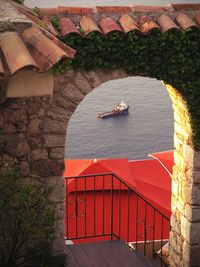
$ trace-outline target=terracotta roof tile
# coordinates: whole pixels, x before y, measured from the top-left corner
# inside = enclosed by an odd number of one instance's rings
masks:
[[[142,33],[147,33],[152,30],[155,29],[160,29],[160,28],[154,21],[151,17],[144,15],[140,17],[139,22]]]
[[[180,26],[183,30],[187,30],[189,28],[194,26],[197,27],[197,25],[190,17],[183,13],[179,13],[176,17],[175,20]]]
[[[40,8],[40,14],[41,16],[45,15],[49,16],[53,16],[58,14],[58,12],[57,8]]]
[[[122,30],[119,25],[115,22],[115,20],[110,17],[104,17],[106,18],[102,18],[99,23],[100,26],[104,34],[107,34],[113,31],[118,31],[122,32]]]
[[[66,53],[59,47],[56,45],[48,38],[38,29],[34,27],[31,27],[24,31],[22,35],[25,40],[34,48],[53,64],[55,64],[61,59],[65,57],[66,57]]]
[[[57,30],[54,28],[50,21],[48,16],[45,15],[43,18],[42,22],[44,23],[45,28],[55,36],[59,35],[58,34]]]
[[[5,32],[0,35],[0,77],[6,78],[14,74],[18,71],[23,68],[33,69],[36,71],[42,72],[46,71],[59,61],[64,58],[69,59],[73,58],[75,54],[75,50],[71,48],[57,38],[56,39],[57,32],[49,21],[49,17],[53,14],[57,14],[57,9],[45,9],[45,16],[42,17],[42,20],[32,12],[32,10],[26,7],[13,2],[11,2],[19,12],[26,16],[27,20],[26,27],[22,28],[19,23],[19,30],[17,27],[17,21],[15,25],[15,29],[19,32]],[[46,16],[47,13],[50,16]]]
[[[58,6],[58,13],[62,15],[71,14],[71,15],[75,15],[79,14],[77,15],[83,14],[81,15],[92,14],[93,12],[93,8],[89,8],[85,7],[86,8],[80,7],[70,7],[62,6]]]
[[[41,69],[42,71],[43,72],[49,69],[54,65],[49,61],[40,53],[34,48],[32,47],[28,47],[28,49],[32,57],[36,63],[40,72]]]
[[[2,52],[4,56],[9,69],[9,74],[13,75],[16,72],[20,69],[30,66],[37,68],[39,68],[38,67],[34,60],[31,56],[29,52],[24,43],[20,37],[18,33],[11,32],[13,33],[4,33],[0,40],[0,45]]]
[[[3,66],[2,60],[0,58],[0,77],[3,77],[5,73]]]
[[[106,13],[104,14],[109,13],[126,13],[131,12],[131,8],[127,6],[98,6],[96,7],[99,14],[100,13]]]
[[[87,16],[83,16],[81,20],[80,21],[80,25],[83,30],[85,35],[87,35],[91,32],[97,31],[101,33],[101,31],[95,22],[92,18]]]
[[[157,21],[158,23],[161,27],[161,28],[164,32],[172,29],[179,29],[179,28],[175,22],[167,15],[166,14],[162,14],[158,19]]]
[[[63,37],[71,33],[75,33],[80,34],[80,33],[75,25],[71,20],[70,18],[65,17],[61,17],[59,21],[60,21],[60,24],[61,34]]]
[[[139,28],[136,22],[130,15],[126,14],[124,15],[122,15],[119,20],[119,22],[121,26],[125,33],[127,33],[133,30],[138,30],[139,32]]]
[[[105,35],[112,31],[122,31],[126,33],[132,30],[137,30],[144,34],[145,34],[154,29],[159,29],[162,31],[167,31],[171,29],[178,29],[182,31],[192,27],[200,25],[200,20],[197,11],[200,10],[200,4],[171,4],[173,5],[159,6],[147,6],[143,5],[121,6],[99,6],[91,8],[85,8],[86,12],[83,7],[58,7],[57,14],[65,18],[71,19],[77,23],[77,24],[81,22],[83,24],[82,28],[85,27],[84,31],[87,32],[96,31],[98,26],[99,25]],[[77,29],[71,20],[69,23],[73,24],[65,33],[61,22],[61,32],[63,36],[71,32],[75,32],[81,34]],[[85,13],[89,14],[91,18],[86,20],[81,18]],[[186,12],[177,14],[178,10],[183,10]],[[195,23],[194,18],[195,17],[197,24]],[[136,21],[140,21],[137,24]],[[49,13],[49,10],[46,11]]]
[[[171,4],[171,6],[172,6],[174,10],[179,11],[187,11],[196,10],[200,10],[200,4]]]
[[[40,28],[40,31],[42,31],[42,33],[56,45],[62,49],[66,54],[67,57],[71,59],[75,56],[76,51],[67,45],[59,39],[57,38],[49,32],[42,28]]]
[[[135,5],[132,7],[135,12],[149,13],[158,12],[164,12],[166,9],[166,7],[162,6],[151,6],[139,5]]]
[[[198,13],[195,17],[196,24],[197,23],[200,27],[200,13]]]

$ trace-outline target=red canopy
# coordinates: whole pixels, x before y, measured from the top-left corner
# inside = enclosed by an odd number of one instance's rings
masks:
[[[123,181],[133,188],[137,188],[136,182],[135,181],[130,170],[129,165],[128,159],[124,158],[118,159],[93,159],[95,160],[89,159],[65,160],[65,170],[64,177],[69,176],[67,177],[73,176],[90,175],[106,173],[113,173],[117,176]]]
[[[141,160],[129,162],[131,171],[134,178],[137,184],[137,192],[144,196],[147,199],[156,207],[169,217],[171,212],[171,178],[164,168],[161,166],[157,160],[152,159],[150,160]]]
[[[171,214],[171,176],[168,174],[172,171],[173,159],[173,152],[169,151],[167,152],[151,154],[155,159],[133,161],[129,161],[126,159],[93,159],[66,160],[65,165],[66,169],[64,175],[68,177],[86,175],[92,175],[106,173],[112,173],[119,177],[123,181],[124,181],[137,192],[150,202],[154,206],[169,218]],[[102,195],[100,191],[96,193],[96,202],[98,202],[96,213],[96,217],[94,217],[93,208],[94,210],[94,198],[92,190],[94,190],[94,182],[93,178],[87,183],[87,187],[82,183],[74,184],[72,178],[68,190],[69,194],[73,197],[75,187],[79,191],[78,196],[80,198],[85,196],[83,190],[87,190],[86,198],[88,199],[87,204],[88,213],[87,224],[87,231],[90,232],[94,227],[95,218],[97,219],[99,232],[102,228],[101,218],[102,212]],[[127,226],[127,215],[128,211],[127,200],[127,192],[123,191],[121,199],[122,199],[122,210],[121,219],[122,235],[125,241],[125,237]],[[81,234],[84,228],[84,220],[81,216],[78,221],[74,221],[67,227],[71,227],[69,232],[73,234],[75,230],[75,224],[78,228],[79,234]],[[114,214],[118,214],[117,212],[119,207],[118,198],[119,196],[118,191],[119,187],[117,182],[112,189],[117,189],[114,193]],[[131,195],[130,202],[132,212],[130,216],[130,221],[134,221],[136,217],[136,213],[135,209],[136,199],[134,195]],[[139,212],[138,217],[140,221],[144,220],[144,211],[145,205],[142,200],[139,204]],[[161,218],[157,217],[156,239],[160,239],[160,232]],[[109,213],[110,194],[108,190],[105,194],[105,202],[107,206],[106,212]],[[95,188],[101,190],[102,188],[102,176],[99,176]],[[151,229],[151,225],[153,218],[153,211],[150,207],[148,213],[150,223],[149,224],[149,229]],[[130,238],[132,241],[136,239],[135,232],[133,228],[130,233]],[[66,203],[69,212],[73,213],[74,206]],[[110,190],[111,188],[110,177],[108,177],[107,182],[106,189]],[[168,238],[168,226],[166,224],[164,234],[165,238]],[[108,228],[110,224],[108,215],[104,226]],[[151,232],[149,232],[146,238],[151,239]],[[80,213],[85,208],[80,205]],[[116,230],[118,227],[116,219]],[[141,235],[140,241],[144,239]]]
[[[150,157],[154,158],[159,161],[159,162],[165,169],[170,175],[170,176],[172,175],[172,171],[174,163],[174,151],[172,150],[168,151],[166,151],[154,153],[149,154]]]

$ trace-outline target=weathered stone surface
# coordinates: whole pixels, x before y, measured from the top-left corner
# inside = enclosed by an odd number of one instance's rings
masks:
[[[65,123],[69,120],[72,114],[72,112],[70,112],[66,109],[61,107],[55,106],[53,106],[52,109],[50,109],[47,113],[47,117],[48,117],[53,120],[56,120],[61,121]]]
[[[65,98],[66,97],[72,101],[74,103],[79,104],[84,97],[83,93],[81,92],[79,88],[77,88],[74,84],[70,83],[68,83],[65,88],[61,91],[60,90],[60,94]]]
[[[200,184],[185,184],[182,186],[183,190],[183,196],[185,200],[189,203],[193,205],[200,205]]]
[[[94,71],[87,71],[89,72],[84,71],[84,73],[83,71],[85,78],[86,76],[93,88],[95,88],[101,85],[103,82],[96,72]]]
[[[65,250],[65,242],[64,237],[60,238],[56,238],[53,242],[53,250],[55,254],[63,253]]]
[[[75,72],[74,80],[74,84],[79,88],[81,92],[85,95],[92,91],[93,88],[91,84],[88,80],[84,75],[82,72],[78,71]]]
[[[27,142],[21,138],[18,138],[20,137],[13,135],[11,135],[6,138],[5,143],[4,149],[9,155],[17,157],[18,157],[29,154],[30,148]]]
[[[45,122],[44,123],[44,127],[43,132],[46,133],[55,133],[59,134],[61,133],[65,134],[66,132],[66,126],[67,128],[66,122],[55,120],[49,119],[51,118],[46,118]]]
[[[191,222],[200,222],[200,206],[192,206],[188,204],[187,204],[185,208],[185,215],[187,219]]]
[[[195,151],[194,156],[194,162],[193,163],[196,168],[200,168],[200,151]]]
[[[9,117],[9,121],[13,124],[18,131],[24,131],[26,129],[26,125],[28,121],[28,117],[27,113],[22,109],[18,109],[20,110],[15,110]]]
[[[50,158],[53,159],[64,159],[64,148],[60,147],[62,148],[54,148],[50,150]]]
[[[25,176],[29,174],[30,172],[30,170],[29,165],[27,161],[21,161],[20,164],[20,173]]]
[[[55,102],[58,107],[61,107],[71,112],[71,113],[76,109],[77,105],[78,104],[76,104],[69,99],[68,97],[64,97],[59,95],[60,96],[56,97]]]
[[[59,134],[47,134],[45,135],[44,136],[44,147],[63,147],[64,150],[65,140],[65,135],[63,134],[57,135]]]
[[[31,120],[28,125],[28,129],[26,130],[28,130],[28,134],[31,135],[36,135],[40,134],[42,126],[42,120],[40,119],[36,119],[38,118]]]
[[[48,151],[46,149],[42,149],[42,148],[40,149],[32,150],[31,152],[31,156],[34,161],[43,160],[47,160],[48,158]]]
[[[65,190],[64,179],[61,174],[60,177],[56,176],[54,176],[48,177],[47,181],[46,181],[48,185],[53,186],[54,189],[50,197],[52,201],[59,204],[59,203],[63,205],[64,201],[65,194]],[[64,168],[63,169],[64,171]]]
[[[57,220],[56,222],[56,226],[55,237],[58,238],[63,238],[64,234],[64,224],[63,220]]]
[[[62,176],[64,168],[64,164],[63,161],[53,160],[39,160],[41,161],[32,162],[31,165],[31,170],[38,175],[42,177],[56,176],[58,175]]]
[[[200,244],[197,245],[189,246],[189,262],[191,266],[200,266]]]
[[[60,219],[58,220],[63,220],[65,211],[64,204],[64,202],[60,202],[62,203],[58,203],[54,204],[56,205],[56,218]]]

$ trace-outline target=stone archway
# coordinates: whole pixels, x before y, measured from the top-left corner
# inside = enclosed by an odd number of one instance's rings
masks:
[[[65,139],[67,125],[70,118],[77,106],[88,93],[105,81],[123,78],[128,76],[123,70],[117,70],[106,72],[98,69],[90,72],[76,71],[69,69],[65,75],[56,76],[54,86],[54,94],[53,98],[49,97],[33,98],[21,98],[14,101],[7,101],[6,105],[1,111],[0,123],[4,135],[1,139],[1,149],[3,153],[1,157],[1,169],[6,168],[10,168],[19,163],[22,175],[29,175],[32,170],[36,171],[39,176],[45,178],[47,183],[54,186],[55,190],[52,196],[52,200],[56,203],[57,213],[56,238],[54,242],[54,248],[55,252],[64,251],[64,230],[63,226],[64,210],[64,181],[62,177]],[[190,259],[190,254],[199,249],[197,245],[191,246],[198,241],[198,230],[195,235],[193,230],[198,229],[198,186],[192,184],[198,182],[199,177],[198,166],[199,152],[193,150],[191,143],[191,139],[192,133],[190,125],[190,120],[186,105],[180,94],[170,86],[166,85],[168,91],[173,103],[175,126],[175,165],[173,173],[172,206],[172,230],[170,235],[171,245],[171,266],[175,266],[181,262],[184,267]],[[194,262],[198,261],[198,256],[193,258]]]
[[[11,100],[5,100],[1,107],[0,114],[0,165],[1,169],[12,169],[15,165],[19,166],[22,174],[28,176],[34,171],[48,184],[54,185],[55,189],[51,197],[56,204],[57,210],[57,221],[54,248],[55,252],[64,251],[63,225],[64,211],[64,181],[62,176],[63,166],[65,135],[68,121],[77,106],[87,93],[105,81],[129,76],[123,71],[119,70],[104,72],[98,69],[88,72],[69,69],[66,74],[55,77],[54,97],[23,98]],[[170,34],[175,35],[180,28],[189,37],[184,40],[190,42],[190,35],[191,29],[196,29],[196,42],[198,42],[200,20],[198,11],[199,5],[192,7],[188,14],[178,13],[180,11],[187,11],[188,6],[180,8],[176,5],[165,8],[150,8],[139,7],[109,8],[85,9],[61,8],[48,11],[47,15],[54,15],[60,13],[61,19],[64,14],[70,15],[70,9],[72,13],[71,17],[76,23],[80,23],[82,32],[78,31],[76,25],[71,24],[72,34],[76,32],[82,41],[82,33],[86,39],[90,33],[101,32],[105,35],[110,35],[123,32],[114,19],[119,20],[124,32],[117,41],[121,42],[121,37],[128,36],[130,30],[133,34],[130,38],[130,45],[134,45],[137,40],[146,41],[152,32],[152,39],[146,49],[138,50],[141,54],[131,67],[130,72],[146,76],[156,77],[180,86],[180,90],[188,97],[187,91],[191,82],[190,74],[197,79],[194,82],[191,95],[198,97],[198,68],[193,73],[194,63],[190,59],[190,55],[183,60],[188,60],[190,68],[186,69],[181,57],[176,59],[182,74],[170,72],[173,60],[178,50],[176,44],[177,39],[168,45],[174,45],[174,50],[165,57],[166,65],[162,65],[162,71],[154,76],[154,68],[144,64],[139,64],[144,57],[143,51],[147,51],[146,56],[151,60],[155,60],[155,70],[160,70],[160,60],[164,55],[162,48],[159,57],[152,44],[156,41],[160,41],[160,32],[166,33],[166,37],[170,39]],[[171,254],[170,258],[171,266],[199,266],[200,214],[199,184],[200,178],[200,152],[193,149],[191,123],[187,105],[178,91],[167,85],[168,92],[173,101],[175,124],[175,165],[173,175],[171,235],[170,233]],[[86,64],[91,61],[93,54],[88,50],[86,54]],[[199,134],[198,114],[194,113],[197,106],[192,106]],[[199,47],[195,44],[191,54],[196,56]],[[139,28],[131,16],[138,16]],[[105,54],[110,58],[118,53],[114,52]],[[69,26],[69,20],[60,20],[65,25]],[[93,18],[82,17],[83,14],[90,14]],[[99,19],[102,30],[95,25]],[[133,57],[129,57],[126,62],[132,63]],[[121,58],[116,58],[116,67],[120,62]],[[173,11],[172,18],[176,17],[177,25],[170,16]],[[104,18],[105,13],[112,17]],[[155,53],[156,56],[151,58],[151,53]],[[190,104],[197,99],[190,99]],[[164,39],[163,47],[168,39]],[[193,14],[192,20],[189,13]],[[65,32],[69,33],[66,26]],[[129,49],[131,53],[136,51]],[[138,30],[140,35],[135,34]],[[159,34],[154,36],[153,32]],[[137,59],[137,52],[134,57]],[[196,22],[192,21],[194,17]],[[191,71],[185,74],[186,71]]]

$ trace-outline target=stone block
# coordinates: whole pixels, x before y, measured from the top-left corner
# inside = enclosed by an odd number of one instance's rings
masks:
[[[193,168],[200,168],[200,151],[195,151],[194,154]]]
[[[199,232],[200,227],[200,223],[192,223],[187,220],[184,216],[181,216],[181,232],[183,236],[183,237],[188,243],[189,244],[198,244],[200,241],[200,230]]]
[[[192,169],[190,173],[191,180],[193,183],[200,184],[200,168],[195,167],[195,169]]]
[[[55,232],[54,235],[55,233],[55,238],[62,238],[64,235],[64,222],[62,218],[61,220],[57,220],[56,223],[55,228]]]
[[[55,204],[56,212],[56,217],[58,220],[62,220],[63,222],[64,217],[65,213],[64,215],[65,211],[65,207],[64,202],[60,202]]]
[[[42,125],[42,121],[43,120],[39,119],[35,118],[37,119],[32,119],[29,123],[27,129],[28,136],[29,135],[33,136],[35,135],[39,135],[41,131]]]
[[[189,260],[190,266],[194,266],[199,267],[200,265],[200,243],[197,245],[195,245],[189,246],[188,251],[189,249]]]
[[[53,106],[47,113],[47,117],[53,120],[55,120],[59,121],[64,122],[66,123],[70,118],[72,113],[70,112],[66,109],[61,107],[55,106]]]
[[[48,177],[48,180],[47,178],[46,182],[49,186],[53,186],[54,189],[52,193],[51,194],[50,198],[54,203],[58,203],[62,205],[64,205],[63,204],[65,200],[65,189],[64,178],[60,176],[50,176],[52,177]]]
[[[61,176],[63,175],[64,167],[63,159],[62,161],[56,160],[39,160],[41,161],[31,162],[31,170],[38,175],[42,177],[57,176]]]
[[[20,172],[23,176],[27,176],[30,172],[30,170],[29,165],[27,161],[21,161],[20,164]]]
[[[65,245],[65,241],[64,237],[58,237],[60,238],[56,238],[53,242],[53,251],[55,255],[58,254],[62,253],[61,254],[66,252]]]
[[[73,84],[72,83],[68,83],[61,91],[60,89],[60,93],[64,99],[66,96],[69,100],[78,105],[82,100],[84,98],[84,94],[80,91],[80,89]]]
[[[200,206],[194,206],[187,204],[186,203],[185,210],[185,215],[187,219],[191,222],[200,222]]]
[[[87,78],[92,86],[94,88],[95,88],[101,85],[103,82],[100,77],[99,77],[97,72],[93,71],[84,71],[84,76],[87,77]]]
[[[72,114],[75,109],[76,109],[77,105],[76,103],[72,102],[69,98],[61,96],[62,95],[59,95],[55,97],[55,102],[58,107],[61,107],[67,110]]]
[[[23,137],[20,137],[16,135],[10,135],[5,138],[4,147],[5,152],[6,152],[10,155],[16,157],[20,157],[26,155],[30,152],[30,148],[28,144],[24,139]]]
[[[31,153],[31,157],[34,161],[43,160],[47,160],[48,158],[48,151],[46,149],[42,149],[42,148],[40,149],[32,150]]]
[[[50,151],[50,158],[53,159],[64,159],[64,148],[52,148]]]
[[[88,80],[84,75],[82,72],[78,71],[75,72],[74,80],[74,84],[79,88],[81,92],[85,95],[92,91],[93,88],[91,84]]]
[[[51,118],[46,118],[44,124],[43,132],[46,133],[55,133],[59,134],[61,133],[66,134],[67,123],[62,121],[50,119]]]
[[[53,147],[51,148],[58,147],[62,147],[64,150],[65,142],[65,134],[59,134],[61,135],[55,134],[47,134],[45,135],[44,136],[44,147]]]

